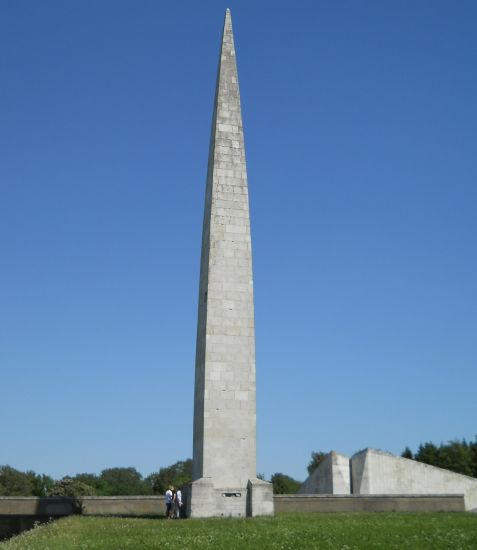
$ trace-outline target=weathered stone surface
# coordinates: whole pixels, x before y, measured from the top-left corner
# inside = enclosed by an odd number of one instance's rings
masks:
[[[477,479],[432,466],[374,449],[366,449],[355,454],[351,459],[352,485],[354,494],[367,495],[380,494],[393,495],[397,494],[404,495],[409,494],[416,495],[463,494],[465,498],[465,509],[471,511],[477,511]]]
[[[319,495],[298,494],[294,495],[274,495],[274,502],[276,513],[289,512],[319,512],[330,513],[359,512],[461,512],[465,511],[463,495],[351,495]]]
[[[270,483],[257,478],[248,480],[248,500],[247,515],[254,517],[259,516],[266,516],[274,514],[274,502],[273,487],[271,483]]]
[[[163,515],[165,511],[164,496],[91,496],[88,497],[0,497],[0,516],[21,516],[54,517],[68,516],[74,514],[91,515],[156,516]]]
[[[0,516],[27,516],[31,515],[44,516],[66,516],[74,513],[76,499],[68,497],[51,497],[47,498],[31,497],[0,497]]]
[[[201,260],[196,357],[194,411],[193,476],[188,507],[190,515],[198,517],[246,514],[248,480],[256,477],[256,415],[255,348],[252,260],[247,177],[237,69],[230,11],[226,11],[216,90],[210,146],[206,189]]]
[[[213,484],[211,478],[200,478],[189,485],[184,495],[186,507],[186,512],[188,517],[210,517],[215,515],[216,511],[216,496]]]
[[[78,499],[81,506],[81,513],[84,515],[108,515],[133,516],[159,516],[165,513],[165,505],[163,496],[114,496],[110,497],[106,496],[92,496],[90,497],[82,497]]]
[[[323,460],[298,490],[298,494],[331,494],[338,495],[351,493],[350,486],[350,458],[332,450]]]

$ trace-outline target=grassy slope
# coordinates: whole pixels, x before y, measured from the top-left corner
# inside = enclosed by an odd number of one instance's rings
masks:
[[[108,518],[100,517],[69,517],[35,529],[0,545],[0,550],[15,549],[27,550],[104,549],[133,549],[156,548],[167,549],[206,548],[233,549],[258,548],[288,549],[331,548],[395,548],[430,549],[447,548],[455,550],[461,548],[477,548],[477,515],[473,514],[283,514],[274,518],[191,520],[169,521],[161,519]]]

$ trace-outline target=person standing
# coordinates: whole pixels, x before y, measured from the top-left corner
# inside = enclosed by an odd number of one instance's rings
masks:
[[[166,514],[166,518],[169,519],[171,518],[171,511],[173,500],[173,496],[172,487],[170,487],[166,490],[165,494]]]
[[[173,517],[176,519],[180,519],[181,515],[182,501],[182,493],[180,488],[178,488],[176,492],[175,497],[173,504]]]

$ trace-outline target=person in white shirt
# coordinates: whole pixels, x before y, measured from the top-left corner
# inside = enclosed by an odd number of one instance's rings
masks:
[[[173,498],[172,487],[170,487],[166,490],[165,494],[166,514],[166,518],[170,519],[171,517],[171,511]]]
[[[175,492],[175,497],[173,503],[173,510],[172,514],[173,518],[178,519],[180,518],[182,503],[182,494],[180,488]]]

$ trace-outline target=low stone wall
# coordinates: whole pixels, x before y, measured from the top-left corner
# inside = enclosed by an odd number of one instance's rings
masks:
[[[67,497],[50,497],[46,498],[30,497],[0,497],[0,517],[5,516],[32,516],[55,517],[67,516],[75,513],[80,505],[78,499]]]
[[[286,512],[461,512],[465,511],[464,495],[395,495],[391,496],[385,495],[306,495],[298,494],[296,495],[274,495],[275,513]]]
[[[160,496],[139,496],[117,497],[106,497],[83,497],[79,500],[82,506],[81,514],[86,515],[113,515],[136,516],[154,516],[165,515],[165,508],[164,497]]]
[[[164,497],[160,496],[117,496],[111,497],[99,496],[97,497],[82,497],[78,498],[66,497],[51,497],[47,498],[27,497],[0,497],[0,517],[10,516],[23,517],[27,516],[46,517],[60,517],[78,513],[85,515],[152,516],[164,515],[165,511]]]
[[[463,495],[309,495],[298,494],[294,495],[273,495],[275,512],[386,512],[395,511],[418,512],[459,512],[465,510]],[[60,517],[78,513],[85,515],[124,516],[162,516],[165,512],[164,498],[160,496],[127,496],[123,497],[83,497],[78,499],[63,497],[44,498],[28,497],[0,497],[0,518],[15,517],[35,517],[39,519],[47,517]]]

